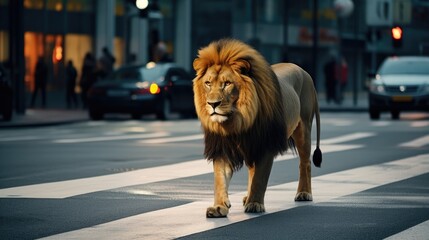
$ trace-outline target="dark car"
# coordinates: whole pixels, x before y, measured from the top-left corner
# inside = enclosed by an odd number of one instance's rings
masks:
[[[189,115],[195,115],[195,109],[193,99],[192,79],[191,75],[182,68],[172,63],[162,63],[158,64],[150,63],[145,66],[138,66],[124,67],[115,71],[105,79],[99,81],[92,86],[88,93],[88,105],[90,118],[94,120],[102,119],[105,113],[128,113],[135,119],[139,119],[144,114],[148,114],[155,113],[158,119],[164,120],[169,118],[171,112],[176,112]]]
[[[380,112],[390,112],[393,119],[398,119],[401,111],[429,111],[429,57],[417,56],[406,56],[402,57],[390,57],[385,60],[380,67],[375,77],[370,84],[369,99],[369,113],[371,119],[380,119]]]
[[[2,115],[3,120],[8,121],[10,121],[12,117],[13,107],[13,92],[8,76],[6,69],[0,64],[0,115]]]

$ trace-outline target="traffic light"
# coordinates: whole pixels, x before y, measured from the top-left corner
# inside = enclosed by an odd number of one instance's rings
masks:
[[[392,40],[392,44],[394,48],[400,48],[402,47],[403,31],[401,27],[397,26],[391,28]]]

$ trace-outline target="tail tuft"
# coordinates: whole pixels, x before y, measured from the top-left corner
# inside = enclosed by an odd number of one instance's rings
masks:
[[[322,153],[319,147],[316,147],[316,148],[313,154],[313,162],[316,167],[321,167],[322,159]]]

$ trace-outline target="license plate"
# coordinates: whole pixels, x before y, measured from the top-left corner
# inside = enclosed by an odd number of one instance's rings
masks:
[[[130,95],[129,94],[129,92],[125,90],[108,90],[107,93],[108,96],[117,97],[121,97]]]
[[[413,98],[412,96],[393,96],[392,99],[392,101],[397,102],[410,102],[414,99]]]

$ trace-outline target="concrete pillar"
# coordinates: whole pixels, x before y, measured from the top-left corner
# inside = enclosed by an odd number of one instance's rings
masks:
[[[177,0],[176,3],[176,34],[175,38],[174,55],[175,61],[178,65],[183,67],[189,71],[192,71],[192,66],[193,60],[197,53],[192,53],[191,46],[191,28],[192,24],[191,20],[192,12],[192,0]]]
[[[98,0],[96,10],[96,17],[95,50],[96,58],[100,57],[102,52],[102,48],[107,47],[113,54],[113,44],[115,33],[115,0]]]
[[[131,25],[130,42],[130,54],[135,54],[136,58],[135,60],[135,64],[145,64],[147,63],[149,59],[148,48],[149,44],[148,39],[148,20],[146,19],[141,18],[137,17],[133,17],[131,21]]]

